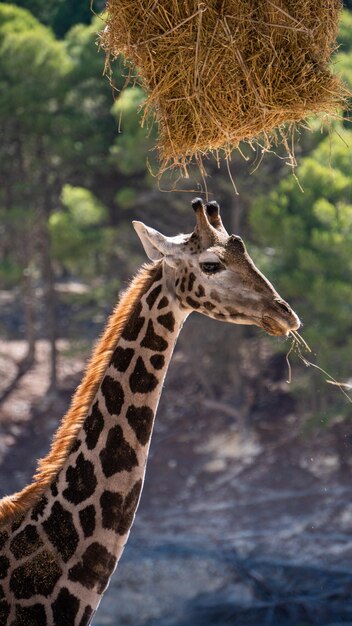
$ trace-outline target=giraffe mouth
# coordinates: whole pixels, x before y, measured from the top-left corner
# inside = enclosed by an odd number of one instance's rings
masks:
[[[272,336],[288,336],[291,330],[297,330],[301,324],[299,319],[293,311],[291,311],[283,316],[280,315],[275,311],[263,314],[262,317],[249,315],[232,310],[230,313],[230,309],[227,314],[216,312],[212,312],[211,316],[221,321],[231,322],[235,324],[246,325],[255,325],[263,329],[268,334]]]
[[[291,330],[297,330],[300,326],[300,322],[297,316],[293,312],[290,317],[290,320],[274,317],[272,315],[264,314],[261,319],[261,326],[269,335],[276,336],[288,336]]]

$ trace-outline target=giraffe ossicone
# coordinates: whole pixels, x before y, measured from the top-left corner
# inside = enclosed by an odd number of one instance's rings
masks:
[[[25,623],[43,626],[87,626],[91,621],[127,541],[141,493],[153,424],[165,374],[179,333],[186,318],[193,311],[230,323],[257,325],[270,334],[284,336],[301,326],[298,317],[251,260],[241,238],[227,233],[222,223],[218,204],[195,199],[192,204],[197,219],[193,233],[167,237],[138,221],[133,223],[151,263],[141,269],[123,296],[108,322],[69,409],[55,435],[50,452],[39,464],[37,473],[32,483],[21,491],[0,501],[0,626],[20,626]]]

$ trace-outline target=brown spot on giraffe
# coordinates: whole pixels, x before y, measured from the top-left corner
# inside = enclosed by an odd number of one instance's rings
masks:
[[[192,308],[195,309],[199,309],[201,305],[200,304],[198,301],[193,299],[192,297],[188,296],[187,295],[186,300],[187,304]]]
[[[79,439],[77,439],[73,444],[70,451],[71,453],[72,454],[76,452],[80,449],[81,445],[81,440]]]
[[[82,502],[91,496],[95,491],[97,483],[93,464],[90,460],[86,460],[81,452],[77,458],[74,466],[69,466],[66,472],[66,481],[68,485],[62,494],[65,499],[76,505]]]
[[[129,424],[135,433],[138,440],[142,445],[146,445],[150,437],[153,424],[154,414],[151,408],[146,406],[137,407],[133,405],[128,407],[126,415],[127,420]]]
[[[57,479],[56,477],[55,479],[50,486],[51,493],[54,497],[58,496]]]
[[[12,524],[11,529],[12,532],[15,532],[21,525],[24,519],[24,515],[19,515],[21,516],[16,517]]]
[[[111,359],[110,364],[114,366],[119,372],[125,372],[128,368],[133,357],[134,353],[134,349],[130,348],[124,348],[117,346]]]
[[[63,507],[60,502],[56,501],[53,504],[50,515],[43,523],[43,527],[52,544],[60,555],[64,562],[67,562],[74,553],[78,545],[79,537],[74,524],[72,513]]]
[[[215,302],[220,303],[221,301],[220,295],[219,295],[217,291],[211,289],[210,296]]]
[[[158,310],[160,310],[169,306],[169,299],[165,296],[163,296],[159,302],[157,306]]]
[[[165,363],[165,359],[164,355],[154,354],[156,355],[151,356],[150,361],[152,365],[155,369],[159,370],[163,368]]]
[[[23,530],[16,535],[11,542],[9,548],[13,555],[18,559],[28,556],[37,551],[43,546],[43,543],[39,536],[36,526],[32,524],[28,524]]]
[[[101,388],[104,398],[107,410],[111,414],[115,415],[119,415],[124,402],[124,392],[120,382],[116,380],[109,375],[106,375],[102,382]]]
[[[97,444],[104,427],[104,419],[102,414],[99,408],[99,404],[97,400],[93,406],[87,418],[84,423],[83,428],[86,434],[86,443],[87,447],[91,450],[95,448]]]
[[[165,339],[156,333],[154,327],[152,320],[149,320],[145,336],[142,341],[141,344],[142,347],[145,347],[151,350],[161,352],[167,350],[168,344]]]
[[[45,597],[49,596],[52,592],[61,576],[62,572],[54,554],[45,549],[37,554],[20,566],[15,568],[11,574],[10,581],[10,589],[13,593],[16,599],[28,599],[36,595],[41,595]]]
[[[123,338],[129,341],[134,341],[137,339],[140,332],[144,324],[145,318],[142,316],[140,316],[142,309],[142,303],[137,303],[135,308],[122,333]]]
[[[10,561],[8,557],[4,555],[0,555],[0,579],[4,579],[7,575],[10,564]]]
[[[15,626],[47,626],[47,621],[45,607],[41,603],[37,603],[32,606],[27,607],[17,604],[16,607],[15,622]]]
[[[65,587],[60,590],[57,599],[53,602],[52,611],[53,609],[54,626],[75,626],[75,619],[79,609],[80,603],[79,599],[77,597],[70,593],[68,589]]]
[[[204,287],[200,284],[197,286],[197,290],[195,292],[195,297],[197,298],[201,298],[205,296],[205,291]]]
[[[87,605],[84,610],[84,612],[81,620],[79,624],[79,626],[86,626],[91,623],[91,620],[95,612],[91,606],[89,605]]]
[[[136,482],[124,499],[119,493],[105,490],[100,499],[102,515],[103,527],[114,531],[120,535],[124,535],[128,530],[132,523],[134,514],[136,509],[142,486],[142,481],[140,480]]]
[[[116,425],[108,431],[106,445],[99,454],[103,471],[106,477],[110,477],[119,472],[126,471],[131,472],[133,468],[138,466],[138,459],[135,452],[125,439],[123,433],[121,426]],[[119,455],[115,454],[118,449]]]
[[[69,570],[69,579],[82,585],[88,589],[96,589],[98,594],[102,594],[106,587],[115,565],[116,559],[104,546],[97,542],[92,542],[87,548],[81,558],[80,562]]]
[[[149,309],[152,309],[157,299],[161,292],[163,286],[159,285],[153,289],[149,294],[146,299],[146,301],[149,307]]]
[[[175,328],[175,319],[174,315],[172,311],[170,311],[164,315],[160,315],[157,317],[157,321],[168,330],[171,332],[173,332]]]
[[[0,624],[4,624],[5,625],[7,624],[7,620],[10,614],[11,607],[9,603],[5,600],[0,600]]]
[[[44,513],[48,504],[48,497],[44,495],[38,500],[36,504],[33,508],[31,515],[31,519],[35,521],[39,521],[38,520]]]
[[[190,272],[188,282],[188,291],[192,291],[193,289],[194,284],[196,280],[196,277],[194,273],[192,272]]]
[[[96,511],[95,506],[92,504],[79,511],[79,518],[82,530],[83,530],[84,537],[88,537],[92,536],[96,527]]]
[[[153,373],[148,372],[143,361],[142,357],[138,357],[134,370],[130,376],[129,380],[130,384],[131,391],[134,393],[138,393],[145,394],[153,391],[156,387],[158,383],[158,380]]]
[[[120,522],[121,514],[123,503],[123,496],[119,493],[106,490],[101,494],[100,501],[103,528],[117,531]]]
[[[0,549],[2,549],[6,543],[9,538],[9,535],[7,531],[0,531]]]

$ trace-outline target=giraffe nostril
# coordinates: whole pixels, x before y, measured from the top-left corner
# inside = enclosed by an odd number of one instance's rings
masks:
[[[279,307],[282,310],[286,313],[291,314],[291,309],[287,303],[283,301],[276,301],[276,303]]]

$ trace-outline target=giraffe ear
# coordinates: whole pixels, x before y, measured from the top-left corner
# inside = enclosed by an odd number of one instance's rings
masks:
[[[154,261],[164,258],[167,263],[171,266],[177,265],[178,257],[182,256],[182,252],[183,246],[188,237],[187,235],[180,235],[173,237],[168,237],[156,230],[147,226],[141,222],[137,221],[133,221],[133,225],[141,241],[147,256]]]
[[[135,230],[140,239],[144,249],[149,259],[154,261],[159,260],[164,256],[159,248],[163,235],[157,231],[147,226],[141,222],[137,221],[133,221],[132,223]],[[157,244],[159,240],[159,247]]]
[[[185,243],[187,236],[183,235],[179,235],[174,237],[168,237],[156,230],[138,221],[132,221],[133,225],[141,241],[148,258],[152,260],[159,260],[163,258],[171,265],[173,265],[175,261],[174,257],[180,256],[181,252],[181,245]]]

